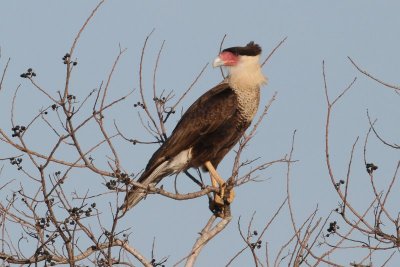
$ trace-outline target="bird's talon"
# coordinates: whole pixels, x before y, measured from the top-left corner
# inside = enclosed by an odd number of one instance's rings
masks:
[[[227,190],[226,193],[224,200],[225,203],[230,204],[232,203],[235,197],[235,193],[233,189],[234,188]]]
[[[224,199],[225,195],[226,187],[226,183],[222,183],[224,184],[220,185],[220,191],[219,193],[221,198]]]
[[[225,202],[224,204],[224,200],[219,194],[215,194],[214,199],[214,204],[217,206],[224,206]]]

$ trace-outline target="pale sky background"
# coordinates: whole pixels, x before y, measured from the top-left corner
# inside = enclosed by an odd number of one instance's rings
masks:
[[[297,129],[294,157],[298,162],[293,165],[291,180],[292,199],[298,226],[319,205],[318,216],[325,217],[336,207],[339,200],[330,182],[324,158],[324,130],[326,111],[321,64],[325,59],[329,93],[332,98],[348,85],[354,77],[358,77],[357,82],[334,110],[331,134],[331,156],[336,176],[345,178],[351,146],[357,136],[361,138],[356,148],[349,198],[362,211],[369,206],[372,196],[362,157],[362,145],[369,126],[366,113],[367,108],[373,118],[378,118],[377,127],[389,141],[398,142],[399,95],[358,73],[346,57],[349,56],[374,75],[392,84],[397,84],[400,65],[400,3],[396,1],[355,0],[351,1],[209,1],[172,1],[106,1],[83,34],[75,53],[79,63],[72,79],[71,93],[81,100],[107,76],[120,45],[127,50],[118,66],[110,88],[109,100],[119,97],[138,87],[138,68],[141,48],[147,35],[155,28],[147,49],[147,58],[144,65],[144,81],[147,94],[151,100],[151,80],[155,58],[164,39],[165,45],[158,71],[157,85],[159,90],[173,90],[178,96],[188,87],[204,65],[214,59],[217,54],[222,37],[227,34],[224,47],[243,45],[252,40],[262,45],[264,57],[287,35],[287,41],[274,55],[263,70],[269,79],[269,84],[263,88],[261,104],[266,104],[276,90],[277,99],[244,156],[250,158],[261,157],[260,162],[278,159],[290,151],[292,132]],[[21,83],[15,118],[20,124],[27,123],[39,109],[48,105],[48,101],[18,75],[31,66],[38,75],[36,80],[54,96],[63,86],[65,72],[61,58],[68,51],[77,32],[98,1],[13,1],[0,2],[0,22],[1,70],[9,56],[11,61],[0,100],[0,116],[1,128],[10,130],[9,110],[14,89]],[[138,205],[120,226],[131,227],[133,245],[149,258],[152,241],[156,236],[156,258],[169,256],[168,267],[186,255],[210,215],[206,198],[180,202],[153,196]],[[261,183],[250,183],[236,190],[236,198],[232,206],[233,219],[230,225],[204,249],[198,260],[197,266],[223,266],[244,245],[237,230],[237,221],[240,215],[245,227],[255,210],[254,229],[261,230],[286,196],[286,166],[282,164],[260,172],[260,178],[269,179]],[[150,140],[139,121],[133,104],[139,100],[138,90],[117,108],[106,114],[111,131],[113,118],[125,133],[133,138]],[[386,189],[399,159],[398,151],[390,150],[372,136],[368,150],[369,160],[379,166],[376,176],[379,180],[378,189]],[[117,141],[124,168],[130,172],[139,172],[144,166],[157,146],[133,146]],[[269,244],[272,258],[293,233],[286,207],[264,238]],[[180,107],[184,110],[199,96],[221,80],[220,71],[208,66],[204,74]],[[106,191],[100,177],[91,175],[83,176],[78,175],[70,179],[70,185],[83,194],[89,187],[92,194]],[[43,151],[53,141],[44,137],[39,124],[27,138],[33,148]],[[345,265],[360,260],[366,255],[366,251],[340,254],[339,263]],[[26,180],[6,164],[1,177],[4,181],[15,178],[23,184]],[[232,152],[218,168],[223,177],[228,176],[232,166]],[[387,206],[397,215],[399,199],[397,186]],[[233,266],[253,266],[249,253],[241,256]],[[181,190],[188,190],[192,184],[182,176],[178,183]],[[380,266],[386,258],[380,254],[372,255],[374,266]],[[83,132],[80,137],[90,143],[94,138],[92,132]],[[2,192],[2,198],[20,186],[18,182]],[[0,158],[14,154],[2,144]],[[102,168],[107,170],[106,158],[95,158]],[[176,115],[169,122],[169,133],[180,117]],[[164,179],[165,186],[170,189],[174,178]],[[399,261],[400,257],[396,254],[389,267]],[[345,226],[339,217],[335,217],[339,225]],[[104,206],[112,199],[103,198]]]

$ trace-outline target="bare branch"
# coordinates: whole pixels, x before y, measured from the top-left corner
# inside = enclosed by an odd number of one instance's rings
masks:
[[[6,65],[3,71],[3,73],[0,80],[0,92],[1,92],[4,79],[9,65],[9,63],[11,59],[10,57],[7,61]]]
[[[383,85],[387,87],[395,90],[400,91],[400,87],[398,86],[392,85],[385,82],[375,77],[359,67],[352,58],[348,57],[348,58],[353,65],[358,71],[370,78]]]
[[[188,256],[183,259],[183,260],[187,258],[187,260],[185,266],[188,267],[194,266],[196,260],[201,251],[207,243],[224,229],[228,225],[232,218],[229,216],[224,218],[218,223],[213,227],[212,225],[216,219],[216,215],[212,215],[206,225],[200,233],[200,236],[196,241],[191,251]],[[176,266],[179,262],[178,263],[173,266]]]
[[[261,66],[263,67],[269,60],[278,48],[286,41],[288,37],[287,36],[281,40],[269,54],[266,58],[262,63]]]

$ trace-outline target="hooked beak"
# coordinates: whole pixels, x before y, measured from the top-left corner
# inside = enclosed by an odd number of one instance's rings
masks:
[[[220,57],[219,55],[218,58],[217,56],[213,62],[213,66],[214,68],[217,67],[225,65],[225,63]]]

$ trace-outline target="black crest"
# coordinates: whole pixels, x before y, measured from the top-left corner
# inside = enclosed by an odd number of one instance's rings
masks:
[[[223,52],[230,52],[236,55],[251,56],[256,56],[261,54],[262,50],[260,46],[252,41],[245,46],[243,47],[234,47],[228,48],[223,50]]]

